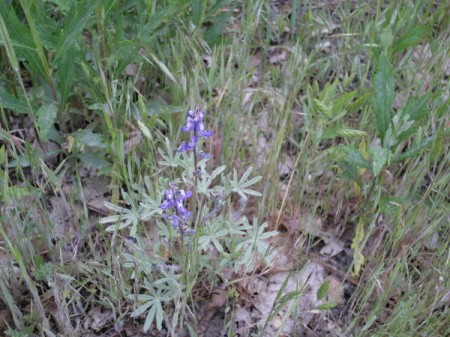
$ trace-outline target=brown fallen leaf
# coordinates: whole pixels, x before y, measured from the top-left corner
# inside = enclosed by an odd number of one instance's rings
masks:
[[[226,303],[228,299],[228,293],[225,289],[215,288],[212,292],[211,298],[210,299],[206,306],[206,309],[209,310],[213,308],[219,308],[223,307]]]
[[[329,287],[327,297],[328,301],[331,302],[335,303],[338,305],[340,305],[344,303],[344,290],[343,285],[337,278],[332,275],[328,275],[325,279],[329,284]]]

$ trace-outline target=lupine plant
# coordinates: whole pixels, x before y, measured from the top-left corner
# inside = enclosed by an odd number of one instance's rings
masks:
[[[249,196],[262,196],[259,192],[248,188],[261,180],[260,176],[249,179],[253,168],[249,167],[239,179],[236,168],[230,175],[224,174],[226,168],[223,164],[210,172],[206,169],[206,165],[211,156],[201,150],[202,141],[213,135],[213,130],[206,130],[204,125],[205,111],[196,106],[194,110],[188,111],[185,125],[181,127],[181,132],[189,134],[189,140],[183,142],[174,151],[169,140],[165,139],[166,150],[158,149],[161,156],[159,164],[180,173],[180,178],[171,181],[161,176],[156,183],[145,177],[147,192],[143,186],[133,186],[136,191],[129,193],[122,191],[123,198],[129,207],[120,207],[110,204],[106,204],[110,209],[119,213],[102,219],[101,223],[112,223],[106,230],[114,232],[128,230],[127,250],[121,253],[127,267],[131,269],[131,278],[134,282],[136,293],[128,296],[136,307],[132,314],[133,318],[147,313],[144,328],[146,332],[156,321],[156,328],[162,329],[164,320],[166,328],[174,335],[184,319],[180,313],[186,312],[179,303],[186,305],[192,289],[201,272],[205,274],[217,275],[226,270],[243,273],[252,272],[261,260],[269,264],[273,256],[267,239],[277,234],[277,231],[266,231],[268,223],[259,224],[258,219],[252,218],[252,225],[243,213]],[[158,237],[151,248],[145,246],[141,237],[143,223],[158,227]],[[170,248],[170,263],[163,256],[168,254],[162,254],[167,246],[176,248]],[[145,136],[151,133],[141,122],[139,125]],[[237,202],[232,202],[231,198],[235,193]]]

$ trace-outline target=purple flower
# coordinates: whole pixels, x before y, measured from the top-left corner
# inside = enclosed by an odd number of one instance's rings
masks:
[[[199,153],[200,158],[205,159],[205,158],[207,159],[211,158],[211,155],[202,151],[202,152]]]
[[[183,201],[191,197],[192,193],[191,191],[178,190],[174,184],[170,183],[168,189],[164,191],[164,199],[159,207],[165,211],[173,208],[172,215],[163,214],[163,218],[167,219],[171,222],[172,226],[176,229],[183,228],[188,219],[192,214],[184,206]]]
[[[198,140],[198,137],[194,135],[194,137],[193,135],[188,143],[184,142],[183,141],[178,150],[178,152],[183,152],[191,150],[195,147]]]
[[[203,138],[207,138],[213,135],[213,130],[205,130],[203,121],[205,113],[205,111],[196,106],[194,111],[190,110],[188,111],[186,119],[186,125],[181,127],[181,131],[186,132],[191,132],[191,137],[189,142],[184,142],[179,146],[178,152],[185,152],[194,149],[199,139],[199,136]]]

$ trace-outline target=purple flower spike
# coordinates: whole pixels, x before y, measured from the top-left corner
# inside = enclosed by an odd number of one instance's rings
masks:
[[[169,209],[173,208],[172,215],[164,214],[163,213],[162,217],[169,220],[174,228],[179,230],[180,226],[184,226],[188,219],[192,214],[183,206],[183,201],[191,197],[193,193],[190,191],[178,190],[174,184],[170,183],[168,189],[164,191],[164,200],[159,207],[165,211]]]
[[[181,131],[186,132],[191,132],[192,134],[190,141],[188,143],[184,142],[179,146],[178,152],[185,152],[194,149],[198,142],[199,136],[203,138],[207,138],[213,135],[213,130],[205,130],[203,121],[205,113],[205,111],[196,106],[193,112],[191,109],[187,114],[186,121],[186,125],[181,127]]]
[[[184,234],[187,235],[191,236],[195,234],[195,230],[191,228],[185,228],[184,230]]]
[[[178,152],[183,152],[191,150],[195,147],[198,140],[198,137],[194,135],[194,137],[193,135],[188,143],[184,142],[183,141],[178,150]]]
[[[199,156],[201,156],[199,157],[203,159],[207,159],[211,158],[211,155],[207,153],[203,152],[200,152]]]
[[[200,132],[199,130],[199,135],[204,138],[207,138],[213,135],[214,132],[211,130],[201,130]]]

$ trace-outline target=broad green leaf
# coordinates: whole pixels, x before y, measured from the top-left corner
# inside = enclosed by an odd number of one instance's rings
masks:
[[[437,134],[423,140],[418,144],[410,147],[405,151],[393,159],[392,163],[397,163],[405,160],[405,159],[420,155],[422,152],[422,150],[426,148],[437,136]]]
[[[6,92],[0,90],[0,106],[1,108],[10,109],[17,113],[29,113],[29,109],[26,102],[21,98],[17,98]]]
[[[385,51],[392,43],[394,38],[394,37],[392,33],[392,29],[391,27],[387,27],[381,32],[380,37],[380,41],[384,48]]]
[[[395,145],[396,146],[401,142],[408,140],[412,134],[413,135],[416,131],[417,133],[418,128],[416,127],[409,126],[406,130],[397,135],[397,137]]]
[[[371,169],[371,167],[370,163],[366,160],[361,152],[356,148],[352,146],[340,146],[338,149],[339,160],[340,159],[347,162],[356,168],[362,168]]]
[[[30,30],[34,44],[37,50],[37,53],[41,62],[41,65],[44,70],[45,74],[44,74],[46,79],[48,83],[52,84],[52,79],[50,75],[51,71],[48,63],[46,54],[44,51],[43,45],[35,24],[34,15],[30,12],[31,2],[27,0],[20,0],[20,3],[27,20],[28,26]]]
[[[82,33],[84,29],[95,10],[97,6],[99,0],[93,0],[91,1],[79,2],[77,1],[73,2],[72,6],[67,16],[66,21],[59,39],[59,44],[55,58],[55,62],[62,57],[69,57],[68,52],[71,47],[73,47],[74,43],[82,38]]]
[[[196,27],[201,27],[205,14],[206,6],[208,1],[206,0],[193,0],[192,3],[192,16],[193,22]]]
[[[86,149],[85,152],[76,155],[83,163],[87,168],[95,168],[101,170],[111,166],[111,163],[103,159],[101,154],[97,153],[94,153]]]
[[[428,105],[429,97],[430,97],[429,93],[419,97],[414,97],[412,96],[408,97],[406,104],[402,110],[402,114],[404,115],[408,114],[410,120],[417,121],[427,116],[429,112]]]
[[[57,115],[57,106],[53,103],[40,107],[36,113],[37,121],[37,126],[39,130],[39,135],[44,142],[48,140],[48,135],[50,130],[55,122]]]
[[[327,295],[329,288],[330,283],[328,281],[324,281],[326,282],[323,282],[317,291],[317,300],[322,300]]]
[[[432,157],[433,161],[437,160],[441,155],[445,149],[443,145],[443,133],[442,131],[438,131],[438,133],[436,141],[432,149]]]
[[[92,131],[93,130],[88,128],[78,131],[72,135],[76,140],[84,145],[96,148],[106,148],[106,146],[103,141],[101,135]]]
[[[374,112],[376,121],[376,127],[382,141],[384,141],[385,133],[389,127],[391,110],[392,104],[395,97],[395,80],[387,57],[383,54],[381,54],[378,61],[377,70],[372,80],[373,90],[373,94],[370,100],[373,112]]]
[[[336,99],[336,101],[335,101],[332,109],[333,113],[337,113],[341,110],[346,109],[347,107],[355,96],[356,96],[357,92],[356,91],[352,91],[343,94]]]
[[[329,310],[334,308],[338,305],[336,303],[330,302],[329,303],[325,303],[318,306],[317,307],[318,310]]]
[[[8,26],[5,22],[1,13],[6,13],[3,9],[0,13],[0,35],[2,39],[3,44],[5,47],[8,58],[11,65],[13,69],[17,72],[19,68],[19,66],[18,62],[8,30]]]
[[[402,197],[389,196],[385,197],[381,197],[380,199],[379,206],[380,213],[381,212],[386,215],[390,216],[394,218],[396,217],[400,208],[400,206],[412,206],[413,204],[412,200],[408,197],[409,198]]]
[[[208,45],[213,46],[219,43],[221,39],[222,33],[224,29],[228,24],[229,20],[232,16],[233,15],[233,11],[228,11],[219,15],[218,15],[212,19],[212,23],[210,27],[209,26],[204,34],[204,38],[206,42],[207,40]]]
[[[46,77],[46,73],[40,61],[36,48],[34,44],[32,35],[29,28],[23,24],[16,14],[13,7],[9,5],[4,1],[0,1],[0,36],[2,37],[2,41],[5,45],[9,61],[16,72],[18,72],[19,68],[18,60],[27,60],[24,64],[30,72],[31,76],[39,76]]]
[[[411,28],[396,41],[393,50],[394,53],[397,53],[403,51],[408,48],[416,45],[423,39],[428,36],[431,31],[431,27],[427,25],[418,25],[420,26],[415,26]]]
[[[61,98],[61,105],[63,110],[68,98],[72,92],[72,88],[76,75],[76,70],[75,66],[77,61],[77,53],[75,47],[68,48],[68,54],[72,55],[69,57],[63,57],[59,59],[55,62],[57,69],[56,73],[58,80],[57,86],[59,90]]]
[[[372,169],[375,176],[378,176],[388,162],[389,161],[390,153],[389,149],[380,148],[376,147],[372,147],[369,151],[371,153],[372,157]]]
[[[362,182],[359,176],[359,172],[357,167],[353,165],[352,165],[346,161],[340,161],[336,164],[341,168],[343,178],[352,180],[357,183],[361,188],[362,186]]]
[[[138,35],[141,42],[146,44],[150,42],[154,35],[159,29],[164,22],[164,20],[170,18],[175,14],[177,9],[180,10],[180,6],[169,6],[160,9],[162,10],[157,11],[150,17],[148,22],[140,29]]]

